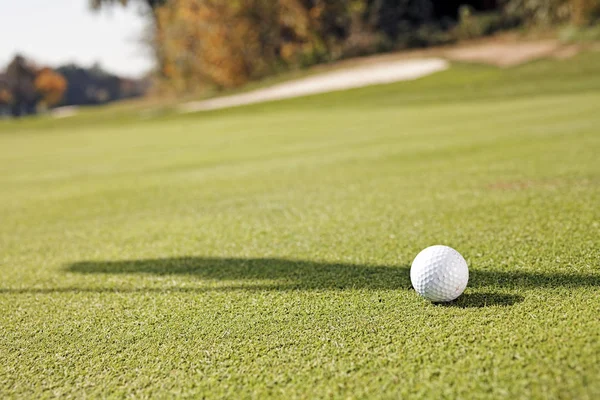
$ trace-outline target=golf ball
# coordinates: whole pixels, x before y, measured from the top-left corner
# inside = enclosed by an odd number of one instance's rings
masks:
[[[452,248],[441,245],[435,245],[422,250],[416,257],[411,265],[410,274],[412,284],[415,290],[423,297],[433,302],[446,302],[454,300],[462,294],[467,285],[469,277],[468,267],[467,263],[460,253]]]

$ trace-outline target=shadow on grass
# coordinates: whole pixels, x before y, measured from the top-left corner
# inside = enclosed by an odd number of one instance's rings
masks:
[[[76,293],[113,294],[117,294],[154,293],[158,294],[181,293],[195,293],[219,290],[218,288],[194,287],[149,287],[129,288],[107,287],[63,287],[59,288],[26,288],[0,289],[0,294],[63,294]],[[232,291],[237,290],[247,289],[247,286],[229,287],[224,288]]]
[[[436,303],[436,306],[460,308],[482,308],[490,306],[511,306],[524,300],[524,296],[499,293],[465,293],[455,300],[447,303]]]
[[[65,267],[68,272],[87,274],[132,274],[171,275],[187,275],[210,281],[234,281],[236,284],[216,287],[212,290],[235,290],[239,289],[276,290],[361,289],[408,289],[412,287],[408,275],[409,266],[396,267],[359,265],[338,263],[327,263],[271,258],[208,258],[190,257],[182,258],[97,262],[85,261],[72,264]]]
[[[381,266],[335,263],[328,263],[272,258],[218,258],[185,257],[177,258],[113,261],[86,261],[74,263],[65,267],[68,272],[87,274],[141,274],[164,275],[191,275],[204,280],[225,281],[238,281],[239,288],[239,281],[253,281],[250,288],[267,289],[298,289],[302,290],[321,289],[410,289],[409,266]],[[505,288],[564,287],[600,286],[600,274],[588,274],[560,272],[548,273],[520,271],[493,271],[479,270],[471,268],[469,287],[474,288],[486,287]],[[264,280],[263,284],[253,284]]]
[[[150,292],[188,292],[251,290],[336,290],[353,289],[376,290],[408,290],[412,288],[409,276],[409,266],[384,266],[329,263],[271,258],[222,258],[183,257],[158,259],[111,261],[89,261],[77,262],[66,266],[66,272],[85,274],[145,274],[162,276],[175,275],[187,275],[218,284],[204,287],[119,289],[115,288],[0,289],[0,293],[29,293],[79,292],[118,293]],[[471,268],[469,288],[511,289],[545,287],[551,288],[570,287],[600,286],[600,274],[546,273],[519,271],[489,271]],[[468,293],[446,306],[453,307],[484,307],[490,305],[510,305],[524,300],[520,296],[492,293]]]

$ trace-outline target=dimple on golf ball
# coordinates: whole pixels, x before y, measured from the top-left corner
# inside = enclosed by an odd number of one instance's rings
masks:
[[[441,245],[435,245],[422,250],[413,261],[410,271],[411,282],[416,292],[425,298],[433,302],[448,302],[453,300],[460,296],[464,291],[467,285],[469,277],[468,267],[467,263],[460,253],[450,247]]]

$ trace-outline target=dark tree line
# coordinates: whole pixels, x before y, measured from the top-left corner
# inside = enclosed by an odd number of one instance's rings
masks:
[[[142,96],[149,90],[149,82],[145,79],[133,79],[123,78],[109,73],[96,66],[89,68],[85,68],[75,65],[68,65],[54,69],[46,67],[39,67],[18,54],[0,74],[0,116],[8,114],[14,117],[35,114],[40,110],[65,105],[97,105],[117,100]]]
[[[64,76],[69,84],[63,99],[60,105],[97,105],[117,100],[142,96],[145,94],[150,84],[144,79],[139,80],[123,78],[109,73],[105,71],[97,65],[90,68],[85,68],[72,64],[60,67],[56,70]]]

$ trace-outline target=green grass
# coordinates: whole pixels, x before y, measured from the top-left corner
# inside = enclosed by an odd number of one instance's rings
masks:
[[[543,61],[505,70],[465,64],[422,80],[204,114],[141,119],[134,113],[112,119],[103,111],[59,121],[46,119],[0,122],[0,398],[80,397],[313,398],[562,398],[595,399],[600,397],[600,121],[600,53],[587,53],[569,61]],[[457,248],[469,262],[472,277],[464,296],[449,305],[433,305],[421,299],[411,288],[407,269],[420,249],[439,243]]]
[[[561,41],[568,43],[575,43],[584,44],[589,43],[597,45],[600,38],[600,24],[594,24],[590,26],[580,27],[569,25],[559,29],[558,36]]]

